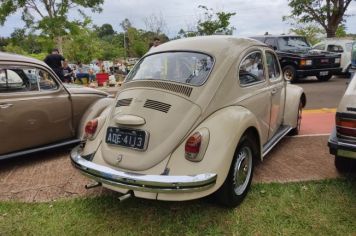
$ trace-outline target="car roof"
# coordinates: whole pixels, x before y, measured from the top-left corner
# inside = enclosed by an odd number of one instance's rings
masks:
[[[256,35],[254,36],[250,36],[250,38],[274,38],[289,37],[300,37],[305,38],[305,36],[297,35]]]
[[[0,52],[0,61],[6,61],[23,62],[39,64],[45,66],[47,66],[44,62],[37,59],[25,56],[12,53]]]
[[[231,48],[232,49],[239,51],[245,50],[246,48],[254,46],[267,46],[259,41],[254,39],[246,38],[240,38],[232,36],[220,35],[214,35],[212,36],[202,36],[173,40],[163,44],[151,49],[148,54],[166,51],[193,51],[204,52],[211,55],[215,55],[228,52]]]
[[[356,40],[348,39],[331,38],[330,38],[327,38],[321,41],[321,42],[325,43],[326,42],[330,42],[328,43],[332,42],[336,42],[349,43],[356,42]]]

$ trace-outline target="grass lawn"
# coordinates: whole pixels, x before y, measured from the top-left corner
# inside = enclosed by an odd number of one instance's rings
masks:
[[[254,184],[245,201],[235,209],[228,209],[220,207],[206,200],[199,200],[187,202],[163,202],[138,199],[132,198],[120,204],[115,196],[105,196],[93,198],[66,200],[47,203],[32,203],[0,202],[0,235],[356,235],[356,179],[339,179],[323,181],[281,184]]]

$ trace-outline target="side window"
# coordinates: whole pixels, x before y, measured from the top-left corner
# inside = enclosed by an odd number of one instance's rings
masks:
[[[275,50],[277,50],[277,45],[275,39],[271,38],[267,38],[265,42],[265,44],[266,44],[270,47]]]
[[[271,52],[266,52],[266,56],[268,71],[268,75],[270,80],[275,80],[279,78],[280,76],[280,71],[278,61],[274,54],[270,53]]]
[[[10,68],[0,68],[0,93],[19,92],[29,92],[49,90],[56,90],[58,87],[58,85],[48,72],[42,70],[37,68],[25,67],[12,67]]]
[[[319,44],[315,46],[312,48],[319,50],[325,50],[325,44]]]
[[[39,88],[40,86],[40,91],[56,90],[58,87],[58,85],[53,78],[48,72],[41,70],[37,69],[36,71],[38,80]]]
[[[0,92],[2,93],[17,92],[23,92],[38,91],[38,86],[37,81],[30,76],[26,73],[27,69],[21,68],[1,68],[0,71]]]
[[[341,53],[343,52],[343,48],[339,45],[328,45],[327,50],[327,51]]]
[[[263,81],[265,80],[264,73],[264,71],[262,59],[262,53],[258,51],[259,52],[255,52],[251,53],[244,58],[240,64],[239,69],[239,77],[240,85],[247,85]]]

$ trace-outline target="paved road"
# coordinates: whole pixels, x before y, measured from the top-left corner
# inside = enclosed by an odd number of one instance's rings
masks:
[[[303,87],[307,97],[307,104],[306,109],[334,108],[336,108],[339,102],[347,87],[347,83],[351,80],[346,78],[333,76],[333,78],[326,82],[320,82],[314,77],[310,77],[300,82],[296,83],[296,85]]]

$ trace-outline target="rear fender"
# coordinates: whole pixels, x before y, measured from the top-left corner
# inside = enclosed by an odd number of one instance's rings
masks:
[[[217,190],[224,182],[228,174],[233,157],[240,139],[247,129],[252,128],[256,129],[258,134],[260,131],[257,119],[250,111],[243,107],[239,106],[233,106],[224,108],[214,113],[205,120],[195,129],[190,133],[172,154],[168,163],[169,175],[188,175],[202,173],[217,173],[217,181],[214,187],[203,192],[175,194],[174,195],[159,193],[157,198],[163,200],[185,200],[198,198],[209,195]],[[201,161],[197,162],[188,161],[185,157],[185,144],[190,135],[202,129],[209,129],[209,142],[203,158]]]
[[[297,120],[299,105],[299,104],[301,100],[304,108],[306,104],[306,97],[302,88],[298,86],[294,85],[288,83],[286,89],[286,99],[285,106],[284,121],[284,125],[287,125],[293,127],[293,128],[297,126]]]
[[[80,140],[84,140],[84,129],[85,125],[88,121],[100,116],[104,111],[106,111],[104,114],[104,115],[110,112],[106,110],[110,110],[110,105],[114,103],[114,98],[102,98],[104,99],[100,99],[91,105],[86,111],[82,117],[78,127],[78,133],[77,131],[78,136],[77,136]]]

